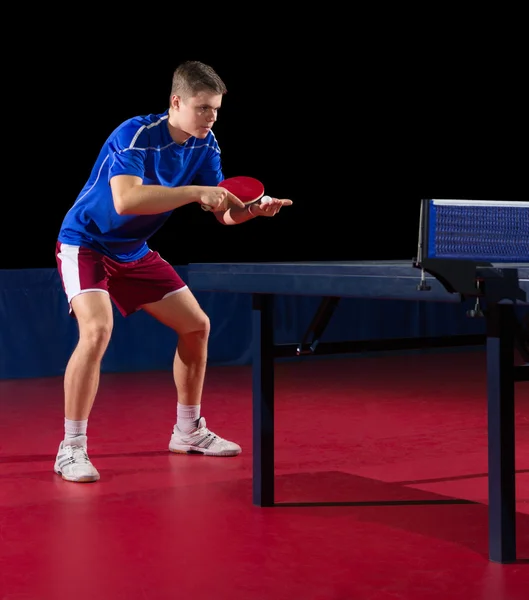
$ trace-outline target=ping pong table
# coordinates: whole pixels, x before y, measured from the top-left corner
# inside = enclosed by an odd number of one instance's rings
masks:
[[[514,405],[516,381],[529,381],[529,335],[517,313],[518,307],[529,308],[529,236],[496,262],[465,257],[453,258],[431,249],[425,253],[431,217],[425,206],[421,206],[421,228],[419,238],[418,257],[412,260],[319,262],[251,263],[190,263],[188,273],[189,286],[196,291],[252,294],[253,502],[257,506],[274,506],[274,360],[280,357],[484,344],[487,355],[489,500],[489,557],[491,561],[506,563],[516,560],[515,471]],[[475,304],[468,314],[486,319],[485,335],[461,335],[431,338],[358,340],[324,343],[321,337],[340,299],[344,297],[395,300],[462,303],[470,298]],[[319,296],[321,303],[303,339],[291,344],[276,344],[274,338],[274,298],[280,295]],[[527,364],[515,365],[515,349],[520,351]],[[529,230],[529,202],[522,217]],[[508,262],[509,257],[518,258],[520,252],[527,262]],[[453,239],[447,247],[453,251]]]

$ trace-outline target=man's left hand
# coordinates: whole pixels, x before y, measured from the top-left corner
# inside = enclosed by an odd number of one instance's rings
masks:
[[[251,205],[250,205],[248,209],[251,215],[257,217],[257,216],[272,217],[276,215],[280,210],[284,206],[289,206],[293,204],[292,200],[286,199],[271,198],[271,199],[263,203],[257,202]]]

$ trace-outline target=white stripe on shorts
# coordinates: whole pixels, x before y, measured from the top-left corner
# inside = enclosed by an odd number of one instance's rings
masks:
[[[108,293],[107,291],[98,288],[81,290],[78,254],[79,256],[79,246],[77,246],[61,243],[58,257],[61,262],[62,279],[69,304],[73,298],[79,294],[94,291]]]

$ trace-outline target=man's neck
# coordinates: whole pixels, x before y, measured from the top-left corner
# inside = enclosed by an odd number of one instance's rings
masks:
[[[180,145],[182,145],[188,140],[190,136],[178,127],[175,122],[176,121],[175,116],[171,109],[169,109],[167,124],[170,135],[174,142]]]

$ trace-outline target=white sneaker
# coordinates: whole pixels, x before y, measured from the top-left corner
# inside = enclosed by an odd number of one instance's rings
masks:
[[[240,446],[235,443],[226,440],[207,429],[205,417],[202,417],[198,420],[196,429],[188,433],[184,433],[175,425],[173,429],[173,433],[169,445],[169,451],[177,453],[198,453],[209,456],[233,456],[238,455],[242,451]]]
[[[100,479],[99,473],[92,464],[87,453],[86,436],[80,436],[82,437],[78,440],[82,445],[65,445],[64,440],[60,443],[54,467],[55,473],[61,475],[64,480],[75,482],[93,482]]]

